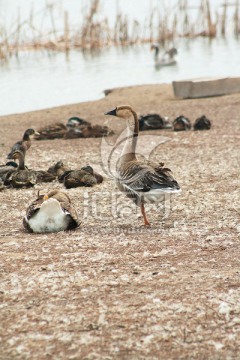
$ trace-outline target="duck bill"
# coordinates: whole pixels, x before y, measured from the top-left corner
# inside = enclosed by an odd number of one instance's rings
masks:
[[[116,116],[116,108],[108,112],[104,113],[104,115],[107,115]]]

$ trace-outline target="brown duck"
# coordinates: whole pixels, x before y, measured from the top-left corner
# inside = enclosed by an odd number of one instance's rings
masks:
[[[16,151],[20,151],[24,153],[25,154],[27,150],[31,147],[31,136],[35,135],[33,134],[39,134],[34,129],[30,128],[31,129],[28,129],[24,132],[22,140],[21,140],[17,142],[13,145],[11,150],[7,157],[8,159],[12,159],[13,158],[12,156]]]
[[[11,155],[14,160],[18,160],[19,164],[17,169],[15,170],[10,170],[7,174],[5,179],[4,184],[15,188],[27,187],[31,187],[35,185],[37,182],[37,176],[35,171],[27,169],[25,166],[25,153],[19,150],[16,150],[16,151],[11,154],[13,155]]]
[[[83,167],[79,170],[74,170],[66,171],[59,179],[59,181],[63,181],[64,185],[67,189],[71,188],[80,187],[90,187],[100,183],[103,181],[103,176],[95,172],[91,166],[86,166],[84,167]]]

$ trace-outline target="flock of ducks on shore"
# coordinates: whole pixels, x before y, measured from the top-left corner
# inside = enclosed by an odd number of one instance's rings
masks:
[[[145,212],[144,204],[158,202],[161,200],[164,193],[175,193],[180,191],[180,187],[177,182],[173,177],[169,168],[164,167],[163,163],[146,162],[138,160],[135,152],[139,133],[139,128],[145,129],[149,129],[153,128],[156,119],[164,124],[163,128],[169,127],[168,123],[158,115],[154,121],[154,116],[147,118],[142,117],[139,122],[136,112],[130,106],[124,105],[116,108],[104,114],[106,115],[116,117],[127,121],[129,134],[125,141],[123,150],[117,165],[117,177],[116,182],[120,190],[137,205],[140,207],[145,226],[150,225]],[[95,172],[92,167],[88,165],[80,169],[74,170],[70,169],[60,160],[46,171],[28,169],[25,164],[25,157],[31,146],[31,136],[39,136],[40,133],[32,129],[27,129],[24,134],[22,139],[14,144],[10,152],[7,157],[10,161],[5,164],[0,166],[0,185],[3,189],[5,186],[16,188],[29,187],[41,182],[50,182],[58,179],[67,189],[80,186],[92,186],[102,183],[103,179],[102,175]],[[71,203],[70,197],[66,193],[59,190],[53,190],[46,194],[37,194],[37,199],[27,208],[23,223],[25,229],[30,232],[42,233],[55,232],[66,230],[71,230],[77,228],[80,224],[77,214]],[[186,130],[191,128],[188,118],[180,116],[173,123],[181,124],[177,130]],[[196,120],[201,131],[209,123],[204,116]],[[17,160],[18,164],[14,161]]]
[[[162,117],[158,114],[154,113],[155,114],[150,114],[143,116],[140,117],[139,122],[139,131],[144,130],[167,129],[171,129],[175,131],[186,131],[191,129],[192,128],[195,130],[209,130],[211,127],[211,121],[204,115],[201,116],[196,119],[193,125],[192,125],[190,120],[185,116],[181,115],[174,119],[172,123],[166,118]]]
[[[97,138],[105,136],[113,135],[115,133],[106,126],[97,125],[93,125],[89,122],[81,118],[75,116],[68,119],[66,125],[62,123],[57,123],[40,129],[36,135],[35,133],[35,140],[44,140],[59,139],[63,138],[63,139],[86,138]]]

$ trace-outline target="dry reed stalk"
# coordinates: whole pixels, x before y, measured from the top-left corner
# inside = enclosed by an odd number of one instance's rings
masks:
[[[225,0],[225,3],[223,5],[223,12],[221,20],[221,32],[222,36],[225,36],[226,32],[226,27],[227,11],[227,0]]]
[[[69,51],[70,49],[69,32],[69,15],[67,11],[65,11],[64,14],[64,37],[65,51]]]
[[[239,0],[236,0],[236,2],[234,14],[233,18],[234,24],[234,33],[237,38],[239,35],[239,29],[240,31],[239,22]]]
[[[211,13],[209,0],[206,0],[207,19],[208,26],[208,30],[207,35],[211,38],[216,37],[216,23],[215,25],[212,21],[212,18]]]
[[[163,9],[160,15],[158,8],[150,8],[150,12],[142,27],[136,20],[131,23],[127,17],[118,10],[114,27],[110,28],[107,19],[100,21],[96,21],[100,0],[91,0],[90,6],[83,15],[83,24],[76,32],[72,33],[69,24],[69,16],[67,12],[64,13],[64,28],[61,35],[57,32],[54,20],[54,10],[53,5],[46,7],[43,18],[50,15],[51,26],[52,30],[44,34],[41,28],[36,28],[33,23],[34,15],[33,8],[28,20],[21,23],[20,14],[16,20],[17,27],[12,33],[3,35],[3,30],[0,36],[0,59],[10,58],[14,54],[18,55],[19,51],[33,49],[43,49],[68,52],[71,48],[92,49],[97,49],[111,45],[124,45],[153,42],[155,39],[164,46],[166,42],[173,42],[177,36],[186,37],[191,37],[199,35],[210,37],[215,37],[217,33],[218,16],[216,16],[216,21],[213,23],[209,0],[201,0],[198,13],[197,21],[195,21],[189,16],[188,9],[188,0],[179,0],[177,6],[171,10],[169,9]],[[239,34],[239,0],[236,0],[234,19],[234,32],[236,36]],[[220,24],[221,34],[225,35],[227,20],[227,1],[225,0],[224,9]]]

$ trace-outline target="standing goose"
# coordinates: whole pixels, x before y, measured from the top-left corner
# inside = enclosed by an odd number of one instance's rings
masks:
[[[12,156],[15,151],[20,151],[24,153],[25,154],[27,150],[31,147],[31,140],[30,136],[35,135],[33,134],[39,135],[39,133],[35,131],[36,130],[29,128],[31,129],[28,129],[24,132],[22,140],[21,140],[17,142],[13,145],[11,150],[7,157],[8,159],[12,159]]]
[[[57,190],[51,190],[48,194],[44,195],[38,195],[37,199],[33,201],[26,211],[26,215],[23,220],[23,225],[26,230],[30,232],[41,233],[49,233],[76,229],[80,224],[77,214],[71,203],[69,196],[65,193],[61,191]]]
[[[123,150],[117,165],[117,174],[118,172],[117,184],[121,191],[125,193],[130,198],[141,208],[141,212],[143,216],[145,225],[150,225],[145,212],[144,203],[152,203],[161,201],[163,193],[172,193],[179,192],[180,188],[176,180],[172,177],[170,169],[164,168],[162,163],[156,164],[149,161],[146,162],[138,160],[135,154],[139,130],[139,124],[136,112],[130,107],[130,106],[124,105],[116,108],[104,114],[118,117],[128,121],[128,136],[125,142]],[[133,133],[131,130],[133,127]]]

